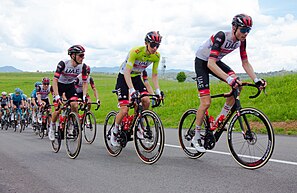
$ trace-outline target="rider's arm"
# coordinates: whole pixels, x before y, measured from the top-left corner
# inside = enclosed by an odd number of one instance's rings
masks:
[[[81,73],[83,85],[83,96],[85,97],[87,95],[88,89],[88,83],[87,81],[88,77],[87,70],[87,66],[84,62],[82,69],[82,73]]]
[[[98,99],[99,101],[99,98],[97,90],[95,86],[95,85],[94,81],[92,77],[90,77],[90,84],[93,91],[94,95],[97,101]]]
[[[131,77],[132,68],[128,67],[126,67],[124,71],[124,75],[126,83],[128,86],[129,90],[133,88],[134,89]]]
[[[53,92],[55,96],[58,96],[59,95],[58,88],[58,79],[54,78],[53,81],[52,85],[53,89]]]
[[[149,82],[147,72],[145,69],[142,73],[142,78],[145,86],[150,94],[154,94],[154,92]]]
[[[240,50],[240,54],[242,62],[242,65],[245,71],[249,76],[254,82],[257,77],[255,73],[254,74],[254,70],[250,63],[249,63],[246,50],[246,40],[242,42],[241,41]]]

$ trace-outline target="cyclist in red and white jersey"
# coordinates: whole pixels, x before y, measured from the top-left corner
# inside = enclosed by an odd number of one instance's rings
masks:
[[[111,132],[111,145],[116,146],[120,145],[117,141],[117,135],[119,130],[119,126],[123,118],[128,112],[129,108],[127,106],[131,97],[135,94],[137,89],[141,93],[148,93],[147,89],[141,79],[141,74],[149,65],[153,64],[152,73],[152,79],[155,89],[155,93],[160,96],[160,89],[158,81],[158,67],[160,59],[160,54],[157,50],[161,42],[162,37],[158,32],[152,31],[147,33],[145,37],[145,46],[140,46],[132,48],[129,52],[127,57],[125,61],[122,65],[119,73],[117,78],[116,89],[118,92],[118,102],[120,108],[119,112],[116,116],[115,125]],[[149,109],[150,101],[148,97],[142,98],[142,102],[144,109]],[[144,137],[144,132],[139,129],[137,133],[138,138],[143,139]]]
[[[195,70],[196,74],[198,91],[199,91],[200,105],[197,111],[196,118],[196,124],[195,135],[192,140],[192,143],[198,152],[205,152],[205,149],[201,143],[200,132],[205,112],[210,107],[211,101],[209,85],[209,73],[227,83],[234,88],[238,87],[241,83],[232,69],[221,61],[223,57],[239,47],[240,51],[240,55],[243,68],[252,80],[262,89],[267,85],[265,80],[257,78],[251,65],[248,60],[246,49],[246,38],[252,28],[253,22],[251,17],[245,14],[237,14],[232,21],[232,30],[226,32],[220,31],[213,35],[200,46],[196,52],[195,65]],[[220,114],[217,119],[222,116],[225,117],[233,105],[235,101],[233,97],[228,97]]]
[[[97,90],[95,86],[95,83],[93,79],[90,75],[90,68],[91,67],[87,66],[87,75],[88,73],[87,83],[90,84],[91,87],[93,91],[94,95],[94,96],[96,99],[97,104],[100,105],[99,95],[98,94]],[[78,98],[84,99],[83,98],[83,85],[82,74],[79,74],[76,79],[75,82],[75,87]],[[87,92],[87,97],[88,103],[90,103],[92,102],[90,97],[88,93]],[[91,106],[92,105],[88,105],[89,110]]]
[[[81,45],[72,45],[68,50],[68,54],[71,59],[65,61],[61,61],[58,63],[56,71],[54,75],[53,84],[53,89],[55,97],[54,98],[55,103],[60,103],[61,97],[64,93],[68,100],[76,100],[77,98],[75,87],[74,83],[76,78],[80,74],[82,74],[83,86],[83,100],[87,99],[86,98],[87,88],[87,80],[88,76],[86,71],[87,65],[83,63],[84,56],[85,50]],[[52,117],[52,123],[49,130],[49,139],[52,140],[56,139],[54,134],[56,126],[56,122],[60,111],[54,111]],[[77,102],[71,102],[71,111],[78,113],[78,106]]]

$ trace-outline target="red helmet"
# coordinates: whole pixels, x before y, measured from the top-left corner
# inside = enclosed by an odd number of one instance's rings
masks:
[[[85,50],[83,46],[79,45],[75,45],[71,46],[68,50],[68,55],[70,55],[74,53],[77,54],[77,53],[81,53],[85,52]]]
[[[151,43],[152,42],[159,43],[160,45],[162,38],[162,37],[159,33],[159,31],[155,32],[157,31],[150,31],[152,32],[148,32],[145,37],[145,42]]]
[[[239,15],[234,16],[232,21],[232,25],[236,27],[249,27],[251,28],[253,24],[253,22],[251,17],[245,14],[237,14]]]
[[[50,83],[50,79],[47,77],[45,77],[42,79],[42,83],[45,84],[49,84]]]

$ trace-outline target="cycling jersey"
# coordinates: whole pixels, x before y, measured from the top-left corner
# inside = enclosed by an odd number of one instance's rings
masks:
[[[196,53],[196,57],[205,61],[208,61],[208,58],[212,58],[216,60],[217,61],[221,60],[223,57],[239,47],[240,47],[240,55],[242,60],[246,60],[247,59],[246,46],[246,40],[242,41],[244,42],[238,41],[234,41],[232,38],[232,32],[224,32],[220,31],[215,35],[213,35],[201,45],[198,49]]]
[[[88,76],[86,70],[86,64],[77,65],[76,67],[73,66],[70,60],[65,61],[60,61],[58,65],[55,73],[54,76],[55,79],[58,79],[58,82],[64,84],[73,84],[77,76],[81,73],[82,73],[82,80],[85,81],[86,81]]]
[[[48,99],[49,92],[50,93],[54,94],[53,93],[53,89],[51,85],[50,84],[46,90],[43,85],[39,85],[36,90],[36,92],[37,96],[39,94],[41,95],[41,99],[44,100],[44,99]]]
[[[123,74],[126,68],[132,69],[131,76],[132,77],[134,77],[141,74],[147,67],[153,63],[153,67],[152,70],[153,74],[157,74],[158,72],[158,67],[160,59],[160,53],[156,52],[155,54],[147,54],[146,50],[146,46],[138,46],[140,47],[135,47],[130,50],[126,59],[122,64],[120,69],[120,73]]]
[[[20,104],[22,100],[24,100],[22,95],[21,94],[17,95],[14,93],[11,95],[11,101],[12,99],[13,103],[16,103]]]
[[[37,94],[36,89],[34,89],[31,94],[31,98],[34,99],[32,98],[37,99]]]
[[[2,98],[4,97],[0,97],[0,102],[1,106],[8,105],[8,104],[10,101],[8,97]]]
[[[75,81],[75,86],[76,92],[77,94],[82,93],[83,93],[83,84],[82,75],[80,75],[82,74],[78,75]],[[95,87],[95,84],[93,79],[90,75],[87,79],[87,83],[90,84],[92,89],[96,88]]]

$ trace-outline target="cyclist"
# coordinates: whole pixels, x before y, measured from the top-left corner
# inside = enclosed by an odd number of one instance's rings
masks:
[[[7,116],[9,113],[9,109],[10,101],[8,97],[7,96],[7,92],[3,91],[1,94],[2,96],[0,98],[0,122],[0,124],[2,120],[2,116],[5,110]]]
[[[232,21],[232,30],[226,32],[220,31],[213,35],[200,46],[196,52],[195,65],[195,70],[197,78],[197,85],[199,93],[200,103],[196,116],[196,124],[195,135],[192,140],[192,143],[198,152],[205,152],[205,149],[201,143],[200,132],[205,112],[210,107],[211,101],[209,85],[209,73],[227,83],[234,88],[238,87],[241,83],[232,69],[220,60],[235,49],[239,48],[243,67],[245,71],[249,76],[261,89],[267,85],[266,81],[263,79],[259,79],[254,72],[253,68],[248,60],[246,49],[246,38],[252,28],[252,18],[245,14],[237,14]],[[220,114],[216,119],[216,121],[220,118],[224,118],[232,107],[235,101],[233,97],[228,97],[224,105]]]
[[[37,82],[34,84],[35,88],[32,92],[31,95],[31,104],[33,111],[32,115],[33,125],[37,124],[36,123],[37,117],[36,118],[37,107],[38,109],[37,103],[37,99],[38,101],[37,96],[36,89],[40,86],[38,85],[42,85],[42,83],[41,82]]]
[[[148,93],[146,88],[141,79],[141,74],[149,65],[153,64],[152,73],[152,78],[154,85],[155,89],[155,93],[160,96],[160,89],[158,81],[158,67],[160,59],[160,54],[157,50],[161,42],[162,37],[158,32],[152,31],[147,33],[145,37],[145,46],[141,46],[135,47],[130,50],[128,55],[126,59],[121,66],[120,71],[117,78],[116,88],[118,91],[118,102],[120,109],[118,114],[116,115],[115,126],[112,130],[111,135],[111,145],[116,146],[120,145],[117,141],[117,135],[119,131],[119,126],[123,118],[128,112],[129,108],[127,106],[132,98],[135,94],[137,89],[141,93]],[[149,109],[150,101],[148,97],[142,98],[142,102],[144,109]],[[143,129],[138,129],[137,133],[139,138],[143,140],[144,134]]]
[[[24,108],[24,102],[23,93],[21,89],[20,88],[16,88],[15,91],[15,93],[12,93],[11,98],[11,107],[12,107],[14,112],[17,114],[20,114],[16,117],[18,117],[18,121],[20,121],[22,114],[22,110],[20,110]],[[13,120],[14,120],[13,116],[12,119]],[[18,128],[18,123],[17,126]]]
[[[75,87],[78,98],[83,99],[83,85],[82,74],[79,74],[76,78],[75,83]],[[97,104],[100,104],[100,101],[98,97],[98,93],[96,88],[95,85],[93,78],[90,75],[90,68],[88,65],[86,69],[88,75],[87,82],[91,87],[93,91],[94,95],[96,99]],[[87,98],[88,102],[91,102],[91,99],[89,95],[87,93]],[[88,108],[90,109],[90,105]]]
[[[72,45],[68,50],[68,55],[70,56],[70,60],[60,61],[57,66],[53,81],[54,100],[56,104],[61,104],[61,97],[65,92],[65,97],[69,100],[76,100],[77,96],[74,83],[76,78],[79,74],[82,74],[83,86],[83,101],[87,100],[86,99],[87,87],[87,80],[88,76],[86,71],[87,65],[83,63],[84,56],[85,50],[81,45]],[[53,141],[55,138],[55,131],[57,119],[60,112],[55,110],[52,115],[52,124],[50,124],[49,135],[49,139]],[[71,110],[77,113],[78,111],[78,106],[77,102],[70,102]]]

